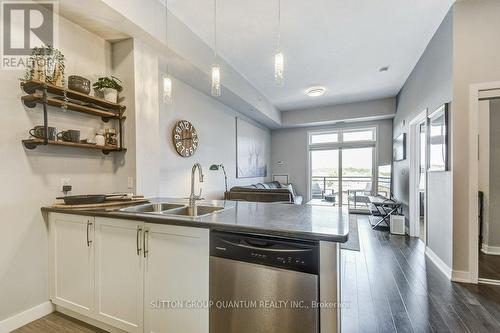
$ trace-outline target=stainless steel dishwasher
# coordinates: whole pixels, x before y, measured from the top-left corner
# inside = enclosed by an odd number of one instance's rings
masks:
[[[318,243],[254,235],[212,231],[210,239],[210,298],[212,302],[210,310],[210,333],[314,333],[319,331],[319,310],[315,305],[319,298],[319,283],[318,279],[319,247]]]

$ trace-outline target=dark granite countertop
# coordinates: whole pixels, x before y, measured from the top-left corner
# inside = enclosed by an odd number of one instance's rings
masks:
[[[319,240],[343,243],[347,241],[348,237],[349,216],[346,208],[271,203],[226,201],[199,201],[197,205],[212,205],[226,207],[223,211],[210,215],[198,217],[192,217],[176,216],[160,214],[135,213],[118,211],[124,207],[102,209],[67,209],[47,207],[43,207],[41,211],[124,219],[137,220],[145,222],[207,228],[225,231],[257,233],[267,235],[310,240]],[[166,202],[187,204],[187,200],[183,199],[161,198],[153,198],[150,202]]]

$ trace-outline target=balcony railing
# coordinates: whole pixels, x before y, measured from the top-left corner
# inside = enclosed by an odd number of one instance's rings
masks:
[[[334,176],[312,176],[312,180],[311,189],[312,199],[327,199],[332,200],[332,198],[337,205],[339,203],[338,188],[339,178]],[[368,176],[342,176],[342,203],[347,206],[348,202],[348,196],[350,191],[368,192],[372,192],[372,177]],[[390,176],[386,177],[379,177],[379,189],[378,193],[387,196],[390,191]]]

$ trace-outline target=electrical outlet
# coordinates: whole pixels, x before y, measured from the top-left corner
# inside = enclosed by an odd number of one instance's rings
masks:
[[[127,183],[127,187],[130,191],[131,190],[134,188],[134,178],[132,177],[128,177]]]
[[[61,192],[63,192],[66,196],[72,189],[71,182],[70,178],[61,178],[60,181],[61,187]]]

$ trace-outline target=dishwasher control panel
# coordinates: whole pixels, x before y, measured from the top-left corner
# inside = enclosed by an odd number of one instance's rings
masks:
[[[313,274],[318,274],[319,258],[319,246],[318,242],[314,242],[265,236],[261,235],[220,232],[212,230],[210,240],[210,255],[212,256],[242,261]]]

